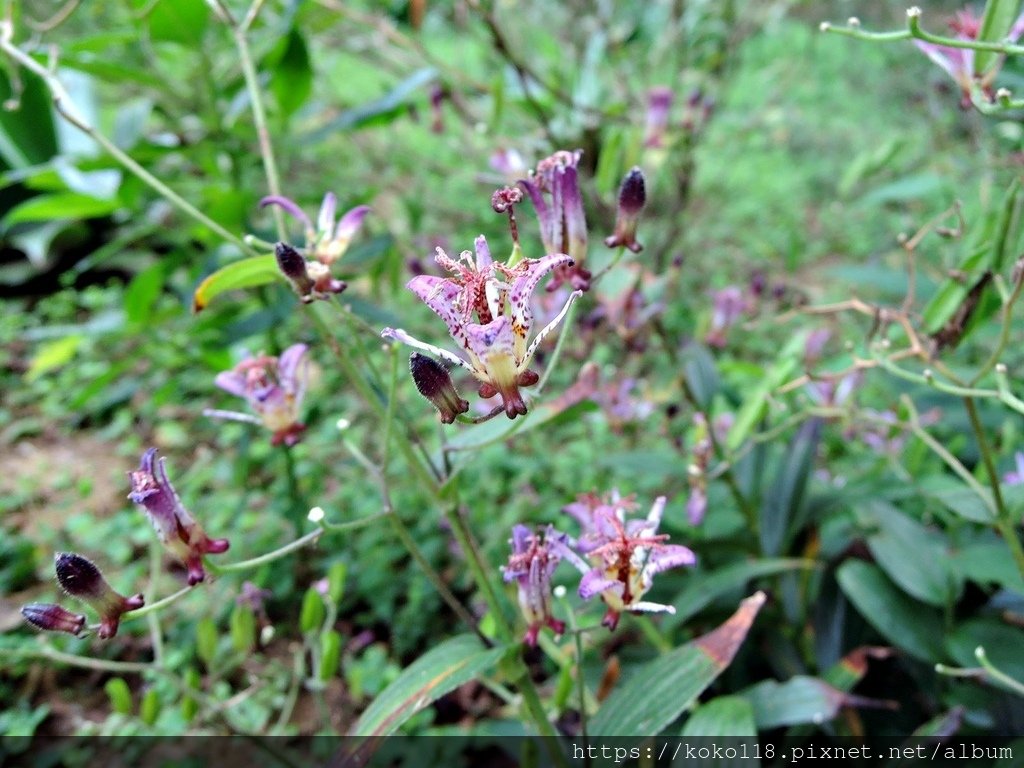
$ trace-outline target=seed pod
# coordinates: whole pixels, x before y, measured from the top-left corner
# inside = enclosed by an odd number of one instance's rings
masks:
[[[339,633],[333,630],[329,630],[321,635],[321,651],[319,675],[319,679],[325,683],[336,675],[340,663],[341,639]]]
[[[310,587],[305,593],[300,615],[300,628],[303,633],[315,632],[320,629],[325,617],[325,610],[323,600],[321,596],[314,587]]]

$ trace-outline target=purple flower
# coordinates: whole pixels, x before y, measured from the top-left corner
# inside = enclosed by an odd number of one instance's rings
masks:
[[[567,281],[574,290],[588,290],[591,274],[582,267],[587,251],[587,227],[578,177],[577,166],[582,150],[573,152],[559,151],[538,163],[535,172],[527,179],[519,179],[519,184],[530,198],[539,219],[543,246],[547,254],[567,254],[571,259],[555,268],[553,279],[546,288],[551,292]]]
[[[329,191],[323,199],[315,226],[311,220],[293,200],[282,196],[267,196],[260,201],[260,207],[272,205],[280,207],[304,226],[306,257],[286,243],[278,243],[274,250],[280,270],[289,280],[303,301],[307,303],[317,299],[325,299],[344,290],[346,286],[345,282],[332,278],[331,265],[343,256],[361,225],[370,208],[364,205],[355,207],[336,220],[337,197]]]
[[[729,286],[723,289],[712,293],[713,305],[713,310],[710,328],[706,335],[705,342],[711,346],[721,348],[726,345],[726,332],[749,310],[749,303],[742,289],[736,286]]]
[[[260,202],[260,206],[277,205],[304,225],[307,257],[329,266],[339,259],[347,250],[352,239],[359,229],[370,208],[364,205],[353,208],[344,214],[340,220],[336,220],[337,197],[329,191],[323,199],[315,225],[296,203],[287,197],[279,196],[264,197]]]
[[[26,621],[41,630],[48,631],[65,632],[77,636],[83,631],[86,621],[86,616],[73,613],[56,604],[43,604],[33,603],[22,607],[21,612]]]
[[[1017,485],[1024,484],[1024,452],[1019,451],[1015,453],[1015,470],[1005,474],[1003,480],[1008,485]]]
[[[300,421],[300,411],[308,380],[307,345],[295,344],[286,349],[279,357],[261,355],[244,359],[231,370],[219,373],[215,379],[215,385],[231,394],[245,399],[258,417],[227,411],[207,410],[206,414],[214,417],[262,424],[274,433],[271,439],[273,445],[293,445],[300,440],[305,427]]]
[[[976,72],[974,51],[970,49],[949,47],[914,39],[914,44],[951,77],[955,80],[961,90],[961,107],[968,110],[972,104],[972,93],[976,84],[990,101],[993,97],[992,84],[1000,69],[1000,64],[993,65],[988,72]],[[969,8],[957,12],[949,22],[949,26],[957,40],[972,41],[977,39],[980,28],[980,21]],[[1024,33],[1024,13],[1013,24],[1006,38],[1010,42],[1016,42]]]
[[[139,594],[126,598],[115,591],[107,582],[98,568],[86,558],[74,553],[56,553],[55,558],[55,570],[58,583],[67,594],[87,604],[100,615],[101,621],[98,636],[102,639],[108,639],[116,635],[121,615],[127,612],[141,608],[144,604],[143,596]]]
[[[381,335],[419,349],[466,369],[481,382],[478,394],[486,399],[500,394],[506,415],[511,419],[527,413],[527,407],[518,388],[536,384],[540,376],[527,368],[540,344],[562,319],[581,291],[574,292],[554,319],[528,344],[533,322],[531,296],[542,278],[554,269],[572,263],[569,256],[562,254],[549,255],[541,259],[524,259],[513,266],[493,261],[484,236],[475,241],[476,258],[464,250],[459,260],[450,259],[439,247],[436,258],[438,263],[453,274],[445,278],[420,274],[406,285],[446,323],[450,334],[466,357],[417,340],[402,329],[385,328]]]
[[[549,546],[549,540],[557,534],[549,527],[544,536],[536,534],[524,525],[514,525],[511,542],[512,552],[507,566],[503,567],[504,581],[509,582],[516,579],[518,586],[518,602],[528,626],[524,639],[525,645],[535,647],[540,629],[544,626],[550,627],[557,635],[561,635],[565,628],[564,622],[554,619],[551,610],[551,578],[561,556]]]
[[[644,247],[636,240],[636,232],[640,215],[645,205],[646,199],[645,179],[642,170],[635,165],[625,176],[620,187],[616,220],[614,234],[604,240],[607,247],[623,247],[627,248],[635,253],[639,253]]]
[[[190,586],[201,582],[206,578],[202,560],[205,554],[221,554],[229,549],[228,539],[209,539],[202,527],[183,506],[178,495],[168,479],[162,458],[156,462],[156,448],[150,448],[142,457],[139,469],[129,473],[132,490],[128,498],[144,509],[162,544],[185,564],[188,572],[188,582]]]
[[[600,594],[608,609],[602,623],[611,630],[617,626],[621,612],[675,612],[674,606],[640,600],[651,587],[655,575],[671,568],[695,565],[697,556],[684,546],[664,544],[669,535],[657,533],[666,501],[665,497],[657,498],[645,520],[626,520],[626,504],[614,497],[594,504],[592,496],[584,507],[571,512],[580,520],[583,533],[575,546],[587,559],[574,550],[569,539],[552,539],[551,546],[582,573],[579,589],[580,597],[586,600]]]
[[[648,148],[661,148],[664,144],[664,138],[669,119],[669,114],[674,96],[673,92],[669,87],[659,86],[649,90],[644,146]]]

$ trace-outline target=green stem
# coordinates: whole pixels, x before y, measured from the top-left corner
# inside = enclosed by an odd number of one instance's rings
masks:
[[[1019,696],[1024,696],[1024,684],[996,668],[988,658],[986,653],[983,647],[980,646],[975,649],[975,655],[987,675],[991,678],[1001,683],[1010,689]]]
[[[293,453],[290,446],[283,446],[283,453],[285,465],[285,471],[288,489],[289,504],[296,534],[304,527],[307,511],[307,505],[303,497],[299,486]]]
[[[262,5],[261,0],[256,0],[250,8],[242,24],[235,23],[232,17],[228,14],[225,20],[229,24],[236,45],[249,99],[263,166],[269,192],[277,197],[282,194],[279,174],[275,158],[256,69],[246,35],[248,29]],[[283,211],[279,206],[273,206],[273,215],[279,240],[287,240],[287,231]]]
[[[1001,489],[1001,481],[974,400],[970,398],[964,398],[964,403],[989,480],[996,513],[996,528],[1009,548],[1020,573],[1024,578],[1024,551],[1009,510],[1004,501]]]
[[[874,42],[892,42],[913,39],[917,39],[947,48],[966,49],[1012,55],[1024,55],[1024,47],[1007,42],[996,42],[944,37],[927,32],[920,27],[920,9],[912,8],[907,11],[907,28],[902,30],[878,33],[864,31],[857,26],[834,26],[827,22],[820,24],[821,31]]]
[[[321,527],[280,548],[269,553],[247,560],[225,565],[215,565],[207,562],[207,566],[213,573],[225,573],[249,570],[277,560],[293,552],[315,543],[325,532],[325,528]],[[364,525],[370,521],[354,521]]]

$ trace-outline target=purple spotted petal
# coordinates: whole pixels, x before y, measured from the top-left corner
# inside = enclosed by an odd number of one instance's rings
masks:
[[[561,240],[560,235],[557,231],[556,209],[553,205],[549,206],[542,193],[539,183],[535,177],[528,180],[524,179],[519,181],[519,185],[529,196],[539,219],[542,240],[545,250],[549,252],[558,252],[560,249],[556,242]]]
[[[455,283],[448,279],[429,275],[420,275],[410,280],[407,287],[444,321],[453,339],[463,348],[468,347],[468,342],[465,325],[461,315],[455,304],[456,300],[461,294],[461,288]]]
[[[685,566],[692,566],[696,564],[696,556],[689,548],[679,545],[660,545],[649,557],[644,571],[650,575],[654,575],[673,568]]]
[[[572,259],[566,254],[560,253],[548,255],[539,259],[531,259],[526,261],[527,267],[526,273],[512,282],[508,297],[517,336],[521,333],[524,347],[517,356],[521,359],[525,353],[525,340],[532,326],[533,316],[531,305],[532,296],[538,284],[546,275],[559,266],[572,263]]]
[[[478,272],[483,273],[491,268],[493,261],[488,244],[484,235],[479,235],[474,242],[474,246],[476,257],[476,267]]]
[[[608,578],[603,570],[595,568],[585,573],[581,579],[578,592],[580,597],[585,600],[592,598],[592,597],[605,591],[617,588],[620,593],[623,587],[620,581]]]
[[[278,366],[279,379],[284,389],[300,399],[305,387],[305,358],[308,348],[306,344],[295,344],[286,349],[279,357]]]
[[[227,371],[217,374],[213,383],[218,387],[232,395],[243,398],[247,398],[248,394],[246,382],[244,375],[235,371]]]

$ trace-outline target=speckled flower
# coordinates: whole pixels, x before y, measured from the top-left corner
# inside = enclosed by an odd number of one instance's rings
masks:
[[[459,260],[450,259],[439,247],[436,258],[438,263],[452,273],[450,277],[419,275],[411,280],[407,287],[444,321],[452,338],[465,353],[465,357],[418,340],[401,329],[385,328],[381,335],[423,350],[467,370],[480,382],[479,395],[486,399],[500,394],[506,415],[511,419],[528,411],[519,388],[535,384],[540,377],[528,366],[543,339],[556,327],[581,292],[574,292],[554,319],[528,343],[533,321],[531,298],[537,285],[543,277],[557,267],[571,264],[572,260],[566,254],[552,254],[539,259],[525,259],[511,266],[493,260],[484,237],[480,235],[475,242],[476,258],[468,251],[463,252]]]
[[[568,254],[570,261],[558,265],[546,290],[553,291],[566,282],[575,290],[589,289],[591,274],[583,266],[587,251],[587,224],[579,185],[577,165],[583,151],[578,150],[574,152],[560,151],[539,162],[534,173],[527,179],[520,179],[519,184],[530,198],[540,223],[541,237],[546,254]]]
[[[551,546],[582,573],[579,589],[580,597],[587,600],[599,594],[608,609],[602,623],[610,629],[616,628],[622,612],[675,612],[674,606],[644,601],[640,598],[650,590],[655,575],[671,568],[694,565],[697,561],[694,553],[686,547],[664,543],[669,537],[665,534],[657,534],[666,500],[663,496],[655,501],[647,518],[642,520],[626,520],[624,504],[616,502],[591,504],[592,514],[576,547],[586,556],[586,560],[574,550],[571,540],[553,539]]]
[[[185,508],[167,476],[163,458],[156,460],[157,449],[151,447],[142,457],[139,469],[129,473],[132,490],[128,497],[145,511],[162,544],[185,564],[188,572],[188,584],[194,585],[205,580],[203,557],[208,554],[221,554],[229,549],[228,539],[209,539],[201,526]]]
[[[100,626],[97,634],[102,639],[108,639],[116,635],[122,614],[140,608],[145,604],[142,594],[125,597],[116,592],[107,582],[98,568],[88,559],[75,553],[56,553],[55,558],[55,570],[58,583],[67,594],[87,604],[100,615]]]
[[[231,370],[218,374],[214,382],[218,387],[231,394],[245,399],[256,416],[229,411],[207,410],[205,414],[213,417],[261,424],[273,433],[271,441],[274,445],[293,445],[300,440],[305,427],[301,422],[301,407],[308,380],[307,345],[296,344],[289,347],[278,357],[263,355],[245,358]]]
[[[523,525],[514,525],[511,542],[512,552],[508,564],[502,568],[505,582],[517,581],[518,587],[518,603],[528,626],[523,642],[530,647],[535,646],[541,628],[546,626],[552,629],[556,635],[561,635],[565,628],[564,622],[555,619],[551,612],[552,575],[561,558],[557,551],[551,548],[549,542],[552,537],[562,536],[549,527],[545,535],[538,535]]]

